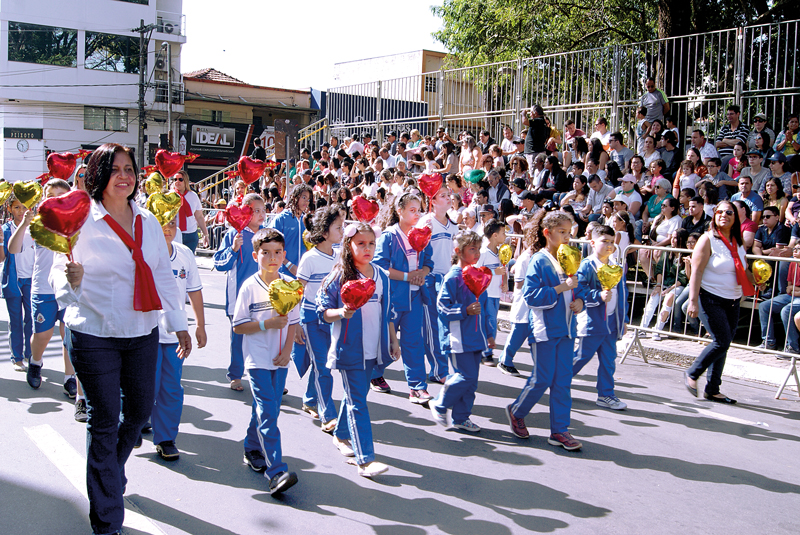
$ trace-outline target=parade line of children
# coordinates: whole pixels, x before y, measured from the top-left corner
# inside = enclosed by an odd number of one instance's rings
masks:
[[[230,388],[239,392],[246,372],[253,397],[250,423],[244,438],[243,462],[269,479],[269,493],[278,494],[295,485],[298,476],[283,461],[278,420],[289,364],[293,360],[302,378],[308,372],[308,386],[303,396],[303,410],[321,421],[321,430],[332,435],[333,444],[364,477],[375,477],[390,468],[376,459],[367,400],[367,393],[391,391],[383,376],[385,368],[401,358],[412,404],[427,404],[436,423],[476,434],[481,428],[471,420],[481,364],[492,366],[501,288],[507,287],[508,271],[499,261],[498,248],[506,241],[505,226],[493,219],[483,223],[483,235],[459,229],[446,215],[447,190],[444,186],[430,199],[413,189],[398,196],[377,216],[378,228],[362,222],[345,225],[346,210],[340,205],[328,205],[303,218],[312,195],[309,187],[296,187],[290,195],[286,217],[273,220],[264,229],[265,205],[260,195],[246,195],[237,203],[252,208],[251,223],[240,231],[230,228],[215,255],[215,269],[228,272],[226,311],[231,323]],[[550,431],[548,443],[573,451],[583,446],[569,433],[572,379],[596,353],[599,360],[596,405],[619,411],[627,407],[614,393],[616,343],[625,331],[627,294],[624,278],[612,289],[602,289],[596,271],[615,256],[615,229],[595,224],[589,238],[594,253],[582,260],[577,273],[568,277],[557,258],[559,246],[569,243],[572,221],[564,212],[540,210],[524,228],[524,249],[515,266],[512,330],[499,364],[504,374],[519,375],[513,364],[514,355],[527,337],[534,369],[506,414],[514,436],[530,438],[523,418],[549,389]],[[52,302],[46,274],[52,260],[38,244],[33,251],[28,227],[33,215],[12,198],[9,205],[15,220],[4,225],[3,294],[9,307],[12,355],[15,366],[24,369],[23,358],[29,355],[28,382],[34,388],[40,387],[41,354],[53,331],[58,309]],[[167,461],[180,456],[175,444],[182,407],[181,364],[172,334],[161,332],[156,397],[152,421],[158,455]],[[201,287],[194,257],[181,244],[173,244],[175,220],[162,223],[177,282],[190,301],[196,317],[198,346],[206,345]],[[276,311],[268,294],[271,282],[297,280],[305,289],[301,303],[283,316]],[[351,309],[342,295],[344,287],[356,282],[367,288],[361,308]],[[487,274],[487,288],[478,294],[465,280],[465,272],[477,267]],[[337,412],[332,395],[334,370],[338,370],[345,395]],[[413,228],[430,228],[431,240],[421,248],[411,245]],[[33,312],[24,305],[37,272],[42,280],[36,285]],[[69,189],[58,180],[46,187],[46,195],[61,195]],[[436,397],[428,393],[428,382],[443,384]],[[64,359],[68,382],[75,379],[68,359]],[[77,385],[64,384],[69,396]],[[34,335],[30,326],[32,317],[38,324]]]

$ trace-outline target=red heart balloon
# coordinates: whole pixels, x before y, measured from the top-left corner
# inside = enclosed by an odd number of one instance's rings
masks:
[[[431,238],[432,232],[430,227],[427,226],[423,227],[418,227],[412,228],[408,235],[408,239],[409,243],[414,250],[421,253],[429,243]]]
[[[46,172],[33,179],[39,181],[42,187],[44,187],[49,180],[53,176],[48,172]]]
[[[356,219],[362,222],[371,222],[377,215],[380,209],[380,208],[377,202],[369,200],[361,196],[358,196],[352,200],[351,208]]]
[[[48,155],[46,163],[51,176],[64,180],[69,180],[76,167],[77,159],[77,155],[72,153],[65,152],[63,153],[52,153]]]
[[[155,163],[160,173],[165,177],[171,177],[183,168],[184,162],[184,156],[176,152],[171,152],[161,149],[157,151],[155,158]]]
[[[486,290],[492,279],[492,271],[486,266],[479,267],[471,266],[467,266],[462,271],[462,275],[465,283],[468,288],[477,298]]]
[[[239,159],[238,166],[239,173],[243,181],[247,184],[251,184],[260,178],[267,166],[266,162],[261,160],[255,159],[248,156],[244,156]]]
[[[38,210],[43,225],[49,231],[67,238],[74,236],[82,227],[90,215],[91,203],[90,195],[82,190],[73,190],[61,196],[48,198],[41,203]]]
[[[148,165],[143,167],[142,166],[141,172],[148,176],[159,169],[154,165]]]
[[[357,310],[367,303],[374,293],[376,288],[376,284],[374,280],[370,278],[363,278],[365,279],[351,280],[346,282],[341,288],[341,295],[342,301],[349,310]]]
[[[443,181],[442,174],[436,173],[432,175],[424,174],[419,178],[418,183],[419,187],[427,197],[432,198],[441,188]]]
[[[248,205],[241,207],[234,205],[229,205],[226,210],[226,218],[229,224],[239,232],[249,225],[253,215],[253,209]]]

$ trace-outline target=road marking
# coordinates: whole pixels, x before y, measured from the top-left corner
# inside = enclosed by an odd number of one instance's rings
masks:
[[[88,496],[86,488],[86,460],[56,431],[48,424],[24,428],[25,432],[34,443],[61,472],[88,502]],[[138,507],[128,499],[124,497],[125,513],[124,527],[152,535],[167,535],[163,531],[144,515]]]
[[[764,422],[757,422],[746,420],[714,411],[709,409],[694,406],[691,409],[704,416],[732,423],[736,423],[745,425],[760,426],[764,426]],[[681,406],[669,403],[665,403],[665,405],[678,410],[685,410],[686,406]]]

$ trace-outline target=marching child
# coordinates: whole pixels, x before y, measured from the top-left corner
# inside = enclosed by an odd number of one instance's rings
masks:
[[[259,266],[254,259],[252,245],[252,240],[255,234],[260,228],[266,216],[265,203],[258,194],[252,193],[244,196],[240,205],[252,207],[253,213],[249,225],[240,232],[232,228],[228,231],[214,256],[214,264],[217,271],[228,273],[226,288],[226,314],[232,322],[236,300],[244,281],[257,272]],[[244,372],[244,359],[242,351],[242,336],[238,334],[232,328],[230,348],[231,359],[227,375],[230,382],[230,388],[236,391],[243,391],[241,380]]]
[[[583,260],[577,274],[579,284],[584,288],[586,308],[578,314],[577,325],[579,343],[573,359],[573,376],[574,378],[596,353],[599,361],[597,377],[598,406],[615,410],[623,410],[628,406],[616,397],[614,387],[615,360],[617,355],[616,344],[624,333],[626,320],[627,289],[624,275],[612,290],[603,290],[597,274],[598,269],[605,265],[609,265],[609,260],[615,249],[615,232],[611,227],[604,225],[597,225],[589,239],[594,253]]]
[[[311,221],[309,241],[316,245],[310,251],[303,255],[297,269],[297,279],[305,287],[300,309],[301,328],[296,329],[295,341],[292,358],[297,362],[306,359],[304,355],[308,355],[310,365],[307,389],[303,397],[302,410],[321,420],[321,429],[327,433],[332,433],[336,424],[336,408],[332,398],[333,379],[330,371],[326,366],[327,357],[331,341],[330,326],[320,321],[317,315],[315,299],[324,278],[332,272],[340,252],[339,248],[334,249],[334,244],[340,244],[342,240],[344,219],[340,204],[333,204],[316,210]],[[304,373],[306,364],[297,368]]]
[[[53,334],[56,320],[60,321],[60,334],[63,341],[65,333],[63,319],[65,311],[58,309],[54,291],[48,280],[55,253],[46,248],[34,243],[30,303],[33,321],[33,335],[30,341],[32,355],[27,372],[27,382],[34,390],[40,387],[44,352]],[[26,243],[31,239],[29,226],[35,214],[32,210],[27,210],[21,223],[8,242],[8,251],[15,255],[24,252]],[[65,382],[63,386],[66,395],[71,399],[77,396],[77,383],[74,370],[65,346],[63,352],[65,371]],[[60,179],[50,179],[44,188],[44,197],[48,198],[60,196],[70,191],[69,183]]]
[[[450,192],[444,184],[431,200],[431,211],[419,219],[418,227],[429,226],[432,232],[430,243],[432,254],[433,268],[431,273],[425,280],[422,299],[424,313],[423,330],[423,338],[425,346],[425,354],[431,369],[428,382],[443,384],[448,374],[448,364],[449,342],[443,334],[444,324],[440,323],[437,311],[437,295],[441,288],[443,279],[450,269],[453,250],[453,237],[458,233],[458,226],[450,220],[447,211],[450,206]]]
[[[278,315],[272,305],[268,290],[270,283],[281,278],[291,282],[292,277],[278,273],[286,257],[283,234],[274,229],[259,229],[252,238],[252,257],[257,263],[259,270],[242,284],[236,303],[233,324],[234,333],[243,336],[243,351],[245,358],[245,366],[249,374],[253,400],[251,418],[244,443],[244,462],[257,472],[264,472],[269,481],[269,494],[279,494],[297,483],[297,475],[290,471],[282,459],[280,431],[277,424],[296,326],[300,319],[298,310],[296,306],[285,316]]]
[[[463,276],[463,269],[476,263],[480,256],[482,237],[466,229],[455,237],[455,253],[453,257],[453,266],[444,279],[443,284],[438,296],[437,307],[443,326],[443,333],[448,336],[455,372],[449,375],[437,398],[429,403],[430,409],[435,421],[445,427],[449,426],[448,409],[452,408],[453,424],[456,428],[475,433],[480,431],[480,427],[470,420],[478,383],[480,364],[483,353],[487,347],[486,330],[487,316],[479,317],[486,304],[487,298],[485,290],[477,299],[465,283]]]
[[[153,442],[160,457],[166,461],[176,461],[179,457],[179,451],[175,445],[182,412],[184,397],[184,390],[181,383],[183,360],[178,354],[179,345],[176,335],[167,331],[159,321],[159,345],[156,372],[155,401],[151,418],[153,434]],[[182,311],[185,307],[185,296],[188,295],[196,321],[196,329],[197,349],[204,348],[207,340],[205,325],[202,289],[202,284],[193,252],[187,246],[173,242],[178,232],[177,217],[162,227],[169,254],[172,269],[179,291],[179,303]]]
[[[531,246],[531,225],[525,225],[525,249],[517,259],[512,269],[514,273],[514,283],[513,298],[510,312],[511,330],[503,351],[501,361],[497,366],[502,374],[519,377],[522,376],[513,364],[514,356],[525,340],[529,340],[529,345],[533,345],[530,339],[531,327],[529,316],[530,309],[525,301],[522,290],[529,263],[532,255]]]
[[[15,371],[26,372],[25,359],[30,359],[32,354],[31,343],[33,328],[31,309],[31,290],[34,256],[34,243],[27,228],[24,232],[22,246],[18,254],[11,254],[8,248],[11,237],[23,223],[24,216],[28,210],[12,193],[6,203],[12,218],[2,226],[3,232],[3,249],[0,255],[0,261],[4,261],[2,276],[2,296],[5,300],[9,316],[9,343],[11,351],[11,358]]]
[[[332,442],[344,456],[355,457],[359,475],[369,478],[386,472],[389,466],[375,461],[371,424],[366,398],[374,368],[380,366],[386,367],[387,362],[400,358],[400,348],[392,321],[389,273],[372,261],[376,247],[375,231],[367,223],[354,223],[346,226],[340,259],[335,268],[325,279],[316,297],[317,311],[320,320],[331,325],[331,339],[327,365],[331,369],[338,369],[342,377],[344,394]],[[341,289],[348,281],[371,279],[375,281],[375,289],[367,303],[357,310],[350,309],[342,302]]]
[[[495,338],[497,331],[497,320],[499,309],[500,298],[503,288],[507,288],[507,268],[501,264],[498,254],[499,247],[506,241],[505,224],[498,219],[490,219],[484,225],[484,234],[487,243],[481,251],[481,254],[476,266],[480,267],[484,266],[489,268],[493,274],[491,282],[486,290],[487,298],[484,313],[487,317],[487,347],[481,360],[482,365],[493,367],[498,364],[493,357],[493,349],[495,345]]]
[[[571,436],[568,429],[570,423],[572,366],[575,329],[575,316],[583,307],[583,291],[579,286],[576,276],[567,277],[557,259],[559,245],[568,244],[573,220],[567,213],[555,211],[547,213],[542,211],[535,215],[532,224],[532,239],[534,253],[529,264],[523,288],[523,295],[531,310],[531,323],[535,344],[531,349],[533,360],[533,371],[522,391],[514,402],[505,409],[513,434],[520,438],[528,438],[529,434],[524,419],[546,390],[550,389],[550,436],[547,443],[572,451],[580,449],[583,445]]]
[[[384,231],[378,240],[375,256],[375,263],[389,272],[391,282],[391,300],[393,309],[396,315],[395,324],[401,333],[402,356],[405,374],[410,391],[409,398],[413,404],[426,404],[432,397],[427,391],[424,351],[422,336],[423,311],[421,287],[424,286],[426,278],[433,268],[432,249],[430,242],[420,253],[410,246],[408,234],[419,221],[421,212],[421,198],[414,193],[408,192],[397,196],[392,205],[388,208],[383,226]],[[391,391],[383,376],[383,371],[390,363],[386,361],[374,368],[371,387],[374,391],[387,393]]]
[[[286,244],[286,259],[281,269],[281,273],[296,275],[298,265],[302,256],[307,251],[302,237],[305,227],[303,223],[303,218],[313,197],[313,189],[305,183],[294,187],[288,197],[286,209],[280,212],[278,216],[271,220],[268,226],[281,232],[285,236]]]

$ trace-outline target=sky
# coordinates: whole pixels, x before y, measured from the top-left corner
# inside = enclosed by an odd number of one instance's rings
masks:
[[[299,89],[311,87],[324,90],[335,86],[333,74],[336,63],[425,49],[437,51],[447,50],[430,35],[441,28],[441,20],[431,13],[430,5],[441,5],[442,0],[403,0],[399,2],[375,1],[363,2],[363,8],[356,8],[360,3],[316,0],[274,0],[267,2],[247,2],[240,0],[217,1],[203,0],[184,0],[183,7],[186,18],[187,43],[182,47],[181,69],[183,73],[210,67],[253,85]]]

